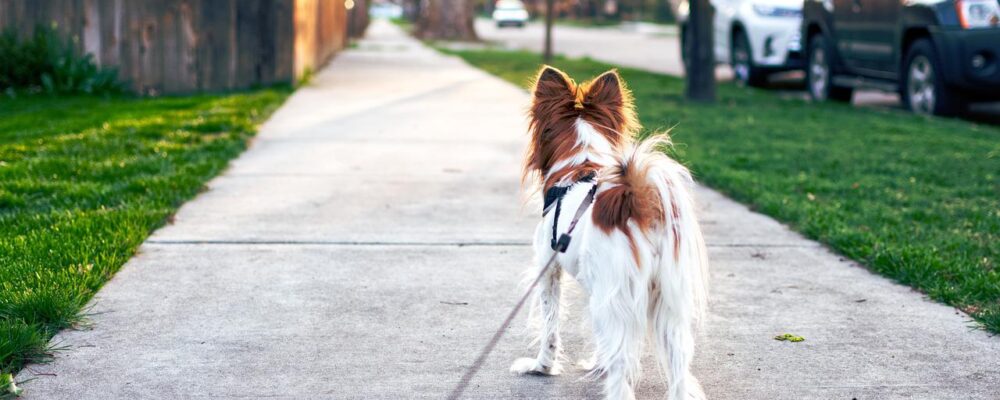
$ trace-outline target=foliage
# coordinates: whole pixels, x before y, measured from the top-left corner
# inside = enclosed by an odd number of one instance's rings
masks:
[[[931,298],[961,308],[993,332],[1000,332],[1000,188],[1000,129],[964,121],[924,117],[897,110],[858,108],[840,104],[814,104],[764,91],[720,85],[717,105],[687,103],[683,98],[683,79],[622,67],[621,73],[632,89],[643,124],[651,128],[673,127],[674,154],[690,165],[699,180],[817,240],[881,273],[927,293]],[[525,86],[539,67],[540,57],[535,53],[492,50],[447,51],[511,82]],[[577,78],[591,77],[613,66],[589,60],[558,58],[553,63]]]
[[[56,332],[79,323],[81,311],[88,300],[130,257],[152,230],[164,224],[181,203],[195,195],[206,181],[221,171],[229,160],[242,151],[262,120],[291,92],[285,87],[237,94],[149,99],[81,96],[20,96],[14,99],[0,98],[0,275],[0,373],[14,372],[27,363],[42,360],[50,349],[46,343]]]
[[[31,92],[59,93],[63,94],[74,93],[99,94],[117,93],[123,89],[117,78],[117,72],[112,69],[102,69],[95,64],[91,54],[81,54],[72,40],[62,40],[55,29],[38,26],[29,38],[22,40],[14,29],[10,29],[0,35],[0,79],[0,90],[11,94],[18,90]]]
[[[5,373],[0,375],[0,400],[4,400],[11,399],[15,398],[21,394],[22,390],[18,388],[14,379],[13,374]]]

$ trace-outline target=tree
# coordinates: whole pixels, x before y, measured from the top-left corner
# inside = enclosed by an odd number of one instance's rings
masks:
[[[686,79],[686,99],[704,102],[715,102],[715,64],[713,52],[713,8],[708,0],[690,0],[690,11],[686,36],[690,39],[681,44],[687,47],[686,52],[687,56],[685,65]]]
[[[369,23],[369,13],[368,0],[345,0],[345,6],[349,5],[348,10],[348,19],[347,17],[348,27],[347,29],[349,38],[362,38]]]
[[[544,42],[543,59],[546,64],[550,64],[552,59],[552,31],[554,16],[554,0],[545,0],[545,29]]]
[[[474,12],[472,0],[421,0],[419,6],[420,12],[418,16],[415,31],[416,36],[424,39],[474,41],[478,39],[474,28]]]

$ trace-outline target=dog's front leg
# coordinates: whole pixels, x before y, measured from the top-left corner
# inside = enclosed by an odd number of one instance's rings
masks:
[[[559,355],[561,348],[561,341],[559,333],[559,311],[561,295],[560,284],[561,269],[558,265],[554,265],[543,275],[536,289],[537,297],[541,320],[541,324],[538,341],[540,348],[537,358],[519,358],[512,364],[510,371],[521,374],[529,373],[547,375],[557,375],[561,373],[561,369],[559,361]]]

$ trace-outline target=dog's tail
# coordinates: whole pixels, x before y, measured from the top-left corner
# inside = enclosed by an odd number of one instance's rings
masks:
[[[688,372],[694,352],[694,328],[704,317],[707,301],[708,258],[705,244],[697,218],[693,194],[694,182],[687,168],[670,158],[659,149],[660,145],[669,144],[669,139],[663,134],[628,146],[618,159],[618,164],[601,180],[613,183],[622,193],[621,198],[628,199],[622,208],[630,211],[633,223],[642,231],[658,233],[646,235],[651,239],[655,254],[649,262],[641,262],[641,268],[649,267],[649,292],[648,326],[661,371],[668,376],[670,399],[704,399],[699,382]]]

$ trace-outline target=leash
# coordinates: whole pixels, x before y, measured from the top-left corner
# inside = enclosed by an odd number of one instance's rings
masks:
[[[593,202],[596,194],[597,184],[595,183],[590,190],[579,207],[566,232],[559,237],[558,241],[553,240],[553,254],[523,295],[469,369],[463,376],[458,385],[446,399],[453,400],[458,400],[468,386],[472,379],[478,372],[499,341],[530,295],[541,279],[553,265],[559,253],[563,253],[567,250],[571,239],[570,235],[585,212]],[[554,226],[558,224],[557,217],[553,222]]]

